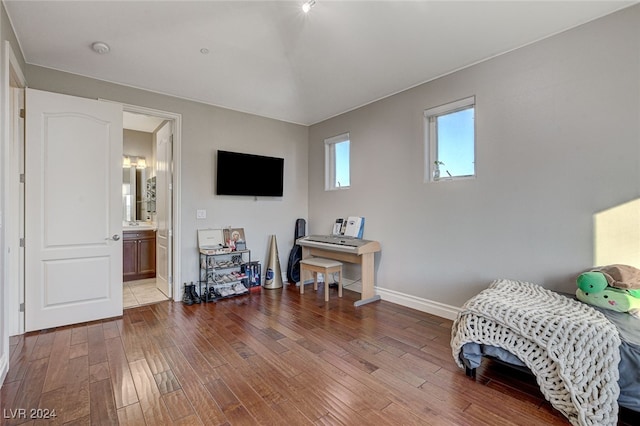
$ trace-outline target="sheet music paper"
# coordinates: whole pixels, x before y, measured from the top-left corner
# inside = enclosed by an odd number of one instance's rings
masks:
[[[364,222],[364,218],[360,217],[348,217],[347,222],[346,228],[344,234],[346,236],[357,238],[361,238],[363,229]]]

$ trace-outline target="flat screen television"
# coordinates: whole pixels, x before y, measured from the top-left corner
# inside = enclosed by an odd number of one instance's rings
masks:
[[[225,195],[270,196],[277,197],[283,196],[284,159],[282,158],[218,150],[216,165],[216,195]]]

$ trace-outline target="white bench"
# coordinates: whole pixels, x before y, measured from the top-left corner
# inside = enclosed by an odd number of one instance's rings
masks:
[[[342,297],[342,263],[336,260],[317,257],[311,257],[300,261],[300,275],[301,279],[300,286],[300,294],[304,294],[304,271],[306,270],[313,273],[314,283],[314,290],[317,291],[317,283],[318,273],[322,273],[324,277],[325,289],[324,294],[326,303],[329,299],[329,281],[328,274],[334,273],[338,272],[338,293],[339,297]]]

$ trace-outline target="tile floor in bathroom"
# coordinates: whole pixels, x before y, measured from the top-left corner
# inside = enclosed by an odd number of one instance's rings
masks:
[[[156,281],[154,277],[150,279],[139,280],[124,282],[123,285],[123,308],[129,308],[144,305],[152,303],[156,303],[161,301],[168,300],[168,297],[156,288]]]

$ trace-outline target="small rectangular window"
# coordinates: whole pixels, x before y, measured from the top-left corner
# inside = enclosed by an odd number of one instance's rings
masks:
[[[425,119],[425,152],[427,157],[425,171],[425,181],[449,180],[453,179],[475,177],[475,96],[430,109],[424,111]]]
[[[345,189],[350,187],[350,137],[348,132],[325,140],[325,190]]]

